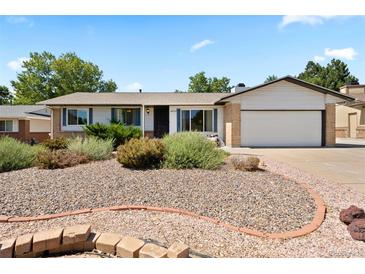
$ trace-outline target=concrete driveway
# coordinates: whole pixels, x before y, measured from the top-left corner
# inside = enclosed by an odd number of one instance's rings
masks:
[[[353,139],[337,139],[337,145],[333,148],[239,148],[227,149],[233,154],[247,154],[262,155],[298,168],[315,175],[318,175],[327,178],[328,180],[351,186],[353,188],[364,193],[365,193],[365,140]]]

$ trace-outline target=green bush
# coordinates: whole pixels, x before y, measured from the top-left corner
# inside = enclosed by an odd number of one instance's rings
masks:
[[[70,151],[66,149],[58,150],[51,150],[47,149],[38,153],[37,158],[37,164],[40,168],[47,169],[53,169],[64,168],[74,166],[79,164],[86,163],[90,160],[88,158],[86,155],[80,154]]]
[[[225,151],[218,149],[216,145],[201,134],[196,132],[183,132],[165,136],[163,140],[165,147],[165,160],[164,165],[166,168],[185,169],[193,168],[210,169],[214,169],[220,166],[223,162],[227,154]]]
[[[87,156],[91,160],[96,160],[94,161],[110,159],[112,157],[113,147],[113,139],[105,139],[105,140],[94,137],[90,137],[83,139],[81,137],[77,137],[69,141],[68,148],[69,150],[78,154],[82,154]]]
[[[25,143],[23,143],[13,138],[6,136],[0,138],[0,172],[15,170],[26,168],[33,166],[35,162],[37,153],[42,148],[39,146],[31,146]]]
[[[118,147],[117,156],[117,160],[125,167],[138,169],[157,168],[161,166],[163,160],[164,154],[164,148],[163,144],[161,140],[143,138],[145,139],[132,139],[125,144]]]
[[[140,128],[132,126],[125,126],[120,123],[116,123],[106,124],[94,123],[96,124],[88,125],[84,126],[84,130],[87,136],[93,136],[104,140],[109,139],[114,139],[114,148],[116,148],[120,145],[124,144],[133,138],[141,138],[142,132]]]
[[[59,137],[52,139],[48,139],[42,142],[42,145],[51,150],[55,150],[66,149],[68,145],[69,140],[63,137]]]

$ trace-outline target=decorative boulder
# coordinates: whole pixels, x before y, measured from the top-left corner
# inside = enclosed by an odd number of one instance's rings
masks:
[[[341,210],[340,215],[340,220],[346,224],[350,224],[354,219],[360,219],[365,218],[365,214],[363,209],[353,205],[352,204],[349,208]]]
[[[355,220],[351,222],[351,223],[347,228],[352,238],[355,240],[365,241],[365,219],[355,219]]]

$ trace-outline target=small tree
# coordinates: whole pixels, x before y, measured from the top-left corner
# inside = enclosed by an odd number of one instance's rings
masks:
[[[267,77],[264,82],[264,83],[268,83],[278,79],[279,78],[275,75],[271,75],[267,76]]]
[[[8,87],[4,86],[0,86],[0,105],[11,104],[12,102],[13,96],[11,92],[9,91]]]

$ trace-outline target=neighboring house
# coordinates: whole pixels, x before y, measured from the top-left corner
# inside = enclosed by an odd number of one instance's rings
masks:
[[[340,88],[340,92],[344,94],[349,95],[356,98],[356,101],[350,102],[344,105],[336,105],[336,136],[343,138],[365,138],[365,85],[347,85]]]
[[[40,142],[50,137],[50,124],[51,126],[50,112],[45,106],[37,105],[0,105],[0,136],[8,135],[9,136],[18,139],[22,141],[29,142],[33,139],[37,142]]]
[[[216,134],[220,136],[227,146],[323,146],[335,144],[335,104],[354,100],[352,97],[287,76],[265,84],[250,88],[239,85],[230,93],[182,93],[160,92],[128,93],[124,92],[108,93],[76,93],[40,102],[52,110],[51,137],[66,136],[83,134],[83,125],[97,123],[109,123],[113,120],[118,120],[128,125],[140,126],[145,136],[154,137],[161,137],[165,134],[183,131],[198,131],[207,135]]]

